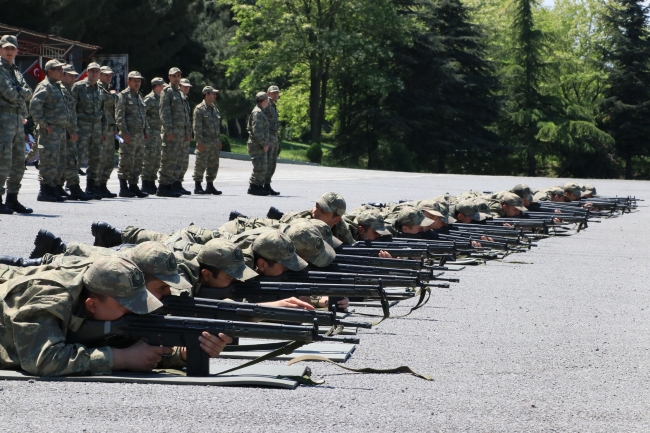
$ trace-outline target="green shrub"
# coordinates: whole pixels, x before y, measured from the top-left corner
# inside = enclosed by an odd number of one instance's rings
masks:
[[[222,151],[227,152],[231,152],[231,146],[229,138],[225,135],[221,135],[220,138],[221,138],[222,146]]]
[[[320,143],[313,143],[307,148],[306,153],[306,155],[310,162],[320,164],[323,156],[323,151],[321,146]]]

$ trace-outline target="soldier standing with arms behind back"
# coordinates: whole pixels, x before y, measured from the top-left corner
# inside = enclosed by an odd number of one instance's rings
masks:
[[[160,166],[162,141],[161,136],[160,103],[160,94],[165,84],[163,78],[157,77],[151,81],[152,91],[143,99],[146,107],[147,120],[149,128],[148,139],[145,139],[144,148],[144,154],[142,172],[142,191],[149,194],[156,194],[157,190],[156,184],[157,176],[157,172]]]
[[[183,96],[185,115],[185,130],[187,135],[187,139],[182,144],[178,159],[176,165],[174,175],[175,180],[172,185],[172,190],[183,195],[191,195],[191,192],[183,188],[182,184],[189,165],[189,155],[192,125],[191,122],[191,110],[188,95],[192,86],[187,78],[183,78],[180,82],[180,89]]]
[[[93,194],[93,186],[98,175],[96,165],[91,166],[96,172],[91,171],[90,159],[87,172],[87,187],[85,192],[80,188],[79,172],[85,155],[100,153],[107,139],[104,133],[105,128],[104,109],[104,97],[98,82],[100,74],[100,67],[99,63],[91,62],[87,68],[87,78],[74,84],[71,91],[76,107],[77,131],[79,138],[75,145],[68,143],[67,154],[67,165],[64,176],[71,194],[71,199],[80,200],[90,200],[98,198]]]
[[[276,168],[279,149],[279,143],[277,134],[279,127],[279,117],[276,103],[280,95],[279,87],[274,85],[269,87],[267,93],[269,97],[269,104],[265,111],[269,122],[269,149],[267,153],[267,173],[264,188],[271,195],[280,195],[280,192],[274,191],[271,187],[271,179],[275,172]]]
[[[118,97],[115,92],[110,90],[110,84],[113,76],[113,72],[111,68],[107,66],[102,66],[100,70],[100,86],[103,91],[104,97],[104,106],[105,128],[106,141],[102,148],[103,154],[96,161],[98,165],[98,177],[95,181],[93,192],[97,198],[114,198],[118,195],[107,189],[107,183],[114,168],[115,138],[116,133],[115,110]],[[90,158],[89,160],[89,169],[90,167]]]
[[[116,122],[124,142],[120,145],[119,154],[118,176],[120,183],[120,189],[119,196],[130,198],[134,197],[143,198],[149,195],[138,188],[138,181],[143,165],[144,141],[149,138],[145,104],[139,93],[143,76],[138,71],[132,71],[128,73],[127,87],[119,95],[116,116]]]
[[[213,184],[218,172],[219,166],[219,158],[222,145],[220,138],[220,117],[219,112],[215,105],[217,95],[219,91],[209,86],[205,86],[202,91],[204,97],[204,101],[197,105],[193,114],[193,126],[194,136],[196,143],[196,149],[195,153],[196,157],[193,179],[195,182],[194,194],[207,194],[220,195],[221,191],[216,190]],[[201,183],[202,183],[204,173],[206,174],[207,190],[203,190]]]
[[[24,160],[24,154],[25,144],[23,130],[23,122],[27,115],[26,101],[31,100],[33,90],[29,87],[13,62],[18,52],[18,45],[17,38],[12,35],[5,35],[0,40],[0,183],[0,214],[25,213],[33,213],[32,209],[24,207],[17,199],[18,194],[25,169]],[[5,180],[7,184],[7,194],[6,205],[2,203],[2,197],[4,193]]]
[[[264,189],[268,165],[267,155],[269,148],[269,122],[264,110],[268,107],[269,101],[268,95],[264,92],[260,92],[256,94],[256,106],[249,116],[247,123],[247,129],[249,136],[247,144],[249,154],[251,158],[253,166],[253,171],[249,183],[248,194],[260,196],[267,196],[271,193]]]
[[[63,75],[63,64],[57,60],[49,60],[44,67],[47,76],[36,88],[30,107],[32,117],[38,128],[38,148],[40,157],[39,172],[40,191],[37,197],[37,201],[55,202],[67,199],[57,194],[56,188],[58,180],[60,148],[65,146],[66,140],[66,128],[69,122],[68,105],[66,101],[62,85],[60,81]]]
[[[189,120],[185,111],[183,96],[179,88],[181,77],[181,72],[179,68],[174,67],[169,70],[169,85],[165,86],[160,97],[160,117],[162,124],[162,147],[161,160],[159,174],[159,186],[156,195],[164,197],[179,197],[183,195],[172,190],[172,184],[175,180],[174,175],[177,160],[180,156],[180,152],[185,141],[189,141],[190,137],[185,127],[185,123]]]

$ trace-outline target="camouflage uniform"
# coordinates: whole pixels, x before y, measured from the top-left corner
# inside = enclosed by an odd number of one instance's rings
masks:
[[[57,186],[61,175],[59,171],[60,165],[59,157],[61,148],[66,146],[66,128],[69,128],[69,121],[70,117],[68,104],[65,98],[64,87],[61,83],[53,81],[48,76],[36,88],[30,107],[32,117],[38,128],[38,148],[40,156],[39,169],[39,181],[42,185]],[[45,127],[52,127],[52,132],[48,133]]]
[[[189,165],[189,153],[191,141],[189,140],[183,140],[179,153],[174,172],[174,180],[182,183],[183,181]],[[191,137],[191,131],[192,127],[190,103],[186,96],[182,93],[183,101],[185,123],[184,123],[186,134]]]
[[[128,226],[122,230],[122,242],[125,244],[137,244],[148,241],[155,241],[160,242],[168,246],[173,245],[179,241],[192,243],[202,245],[206,243],[211,239],[225,237],[219,231],[210,229],[201,228],[195,225],[192,225],[168,234],[161,233],[132,226]]]
[[[8,193],[18,193],[24,172],[24,163],[23,159],[25,146],[23,123],[23,119],[27,118],[26,102],[32,98],[32,90],[27,84],[16,66],[1,58],[0,69],[0,197],[5,191],[5,180],[7,184]]]
[[[140,94],[128,88],[120,92],[116,113],[116,122],[121,135],[130,134],[130,143],[121,143],[119,151],[120,156],[118,168],[118,178],[121,180],[126,180],[131,184],[137,184],[143,166],[144,146],[144,135],[147,131],[148,127],[145,104]]]
[[[333,236],[340,240],[343,243],[347,245],[351,245],[355,242],[349,227],[343,217],[338,224],[331,229]],[[311,210],[306,210],[301,212],[291,212],[284,215],[280,220],[281,223],[289,223],[296,219],[312,219]]]
[[[69,149],[76,149],[76,143],[70,140],[70,135],[77,134],[77,126],[76,103],[71,92],[71,87],[66,86],[63,82],[62,85],[68,106],[69,112],[68,125],[66,129],[68,138],[64,148],[60,149],[60,165],[59,170],[58,185],[63,186],[64,181],[68,181],[68,185],[73,185],[73,182],[79,183],[78,173],[74,172],[74,178],[66,177],[66,174],[69,174],[68,166],[71,162],[69,157],[70,153]],[[76,160],[73,159],[72,162],[76,165]],[[76,154],[76,150],[72,152]]]
[[[267,154],[267,172],[265,181],[265,185],[270,185],[271,181],[276,169],[279,146],[278,136],[277,135],[279,127],[279,117],[276,104],[273,100],[269,98],[269,104],[265,111],[266,114],[269,121],[269,148]]]
[[[97,179],[100,183],[104,183],[109,180],[115,165],[115,139],[116,129],[115,112],[118,96],[110,92],[107,86],[100,81],[99,84],[104,96],[104,108],[105,128],[104,133],[106,136],[106,141],[102,147],[103,153],[96,161],[99,168],[99,178]],[[90,167],[90,158],[88,166]]]
[[[80,184],[78,172],[86,156],[91,154],[94,162],[103,154],[105,144],[101,140],[105,129],[104,106],[104,96],[98,83],[91,85],[86,79],[73,84],[71,92],[76,104],[76,110],[78,137],[77,143],[72,143],[69,147],[67,154],[68,161],[65,174],[65,178],[69,186]],[[91,164],[89,159],[87,175],[89,179],[98,180],[100,173],[100,165],[95,163]]]
[[[201,183],[205,172],[206,182],[213,182],[216,178],[219,167],[220,123],[220,117],[218,109],[213,105],[209,105],[204,101],[195,107],[193,118],[193,127],[196,144],[203,144],[205,147],[203,151],[195,150],[196,159],[193,180]]]
[[[269,121],[264,111],[259,104],[253,110],[248,119],[247,125],[247,129],[249,136],[247,144],[248,152],[251,157],[253,167],[253,171],[249,182],[252,185],[264,186],[266,181],[268,166],[268,153],[264,151],[264,146],[269,145]]]
[[[160,95],[157,95],[152,91],[143,99],[146,106],[146,112],[149,129],[148,138],[144,143],[144,149],[142,173],[141,177],[143,181],[157,181],[157,172],[160,167],[161,151],[162,142],[161,137],[161,128],[162,124],[160,118]]]
[[[181,156],[181,152],[185,145],[185,136],[190,134],[190,129],[186,126],[190,124],[189,115],[185,108],[185,101],[183,96],[178,87],[171,85],[167,85],[160,94],[160,118],[162,125],[162,150],[159,174],[159,180],[161,185],[171,185],[175,180],[175,174],[176,164]],[[174,140],[169,140],[166,136],[172,132],[174,135]]]

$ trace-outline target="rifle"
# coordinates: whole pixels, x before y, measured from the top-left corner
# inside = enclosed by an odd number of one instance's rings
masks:
[[[358,344],[360,339],[352,337],[334,337],[318,335],[318,325],[308,326],[242,322],[167,316],[128,314],[115,321],[103,321],[85,320],[77,332],[68,332],[66,338],[67,344],[82,344],[88,346],[95,345],[111,337],[117,336],[145,340],[149,345],[170,347],[183,346],[187,348],[187,376],[209,376],[209,356],[201,349],[198,337],[206,331],[213,335],[222,333],[234,338],[246,337],[263,339],[284,340],[288,339],[305,344],[316,341],[325,341]]]
[[[202,318],[219,320],[252,321],[260,320],[281,322],[304,323],[312,323],[315,319],[319,325],[359,327],[368,329],[372,327],[371,323],[346,321],[338,319],[335,311],[320,311],[278,307],[272,307],[232,301],[225,301],[203,298],[197,298],[174,296],[168,296],[160,300],[164,306],[155,312],[155,314]]]
[[[337,254],[333,263],[340,264],[347,264],[367,266],[371,266],[392,268],[413,270],[430,269],[444,269],[439,267],[426,266],[422,257],[418,260],[372,257],[341,254]]]
[[[376,285],[381,283],[384,287],[428,287],[449,288],[449,284],[435,284],[427,282],[417,277],[402,276],[398,275],[350,273],[327,272],[307,270],[296,272],[286,272],[279,276],[275,277],[268,277],[260,276],[257,280],[261,282],[288,282],[320,284],[351,284]],[[458,282],[458,279],[439,279],[443,281]]]
[[[352,264],[338,263],[335,262],[325,267],[319,268],[310,266],[306,269],[310,270],[328,272],[353,273],[381,275],[395,275],[420,278],[425,281],[429,281],[430,279],[434,278],[432,269],[416,270],[387,267],[376,267]]]

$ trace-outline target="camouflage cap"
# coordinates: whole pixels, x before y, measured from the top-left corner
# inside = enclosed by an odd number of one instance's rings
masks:
[[[182,71],[177,67],[173,67],[169,70],[168,75],[172,75],[178,73],[182,73]]]
[[[387,235],[391,235],[391,232],[386,228],[385,223],[383,217],[374,211],[369,210],[363,212],[357,216],[356,220],[358,224],[365,227],[369,227],[373,229],[382,236]]]
[[[134,78],[143,79],[143,76],[137,71],[132,71],[128,73],[128,77],[129,79]]]
[[[297,255],[312,264],[318,267],[325,267],[332,263],[336,256],[334,249],[324,241],[319,231],[314,225],[307,221],[297,221],[299,222],[289,224],[283,231],[292,240],[296,250]]]
[[[185,78],[182,78],[180,81],[180,85],[183,86],[192,87],[191,83],[190,83],[189,79]]]
[[[560,195],[560,196],[564,195],[564,188],[560,186],[554,186],[546,189],[546,191],[551,197],[556,195]]]
[[[589,194],[593,196],[596,196],[597,194],[595,186],[591,184],[586,184],[582,186],[582,187],[584,194]]]
[[[582,189],[577,183],[573,182],[569,182],[565,184],[563,188],[565,193],[571,193],[575,195],[580,198],[582,195]]]
[[[346,211],[346,203],[344,199],[340,194],[333,192],[327,192],[320,197],[316,202],[324,212],[332,212],[339,216],[343,216]]]
[[[63,67],[65,64],[56,59],[51,59],[53,60],[49,60],[45,65],[43,69],[46,71],[47,71],[53,68],[59,67]]]
[[[343,244],[339,239],[334,236],[330,227],[324,222],[320,220],[316,219],[304,219],[304,221],[308,221],[318,229],[324,241],[329,244],[333,248],[337,248]],[[303,219],[297,219],[293,221],[299,221]]]
[[[189,291],[192,285],[179,275],[177,261],[172,251],[168,249],[161,243],[153,241],[148,241],[136,245],[133,249],[126,250],[126,254],[138,267],[143,273],[151,275],[167,283],[172,288],[185,291]]]
[[[397,216],[397,223],[400,228],[403,226],[421,226],[426,227],[432,225],[435,221],[424,216],[423,212],[413,207],[406,207],[400,211]]]
[[[146,290],[145,279],[144,275],[132,261],[120,256],[101,256],[95,260],[83,275],[83,283],[89,291],[114,298],[117,302],[132,312],[138,314],[148,314],[162,307],[162,303]]]
[[[219,90],[212,88],[214,87],[209,86],[205,86],[202,90],[202,93],[205,94],[216,93],[214,94],[219,93]]]
[[[278,92],[280,91],[279,87],[275,85],[271,85],[267,90],[267,93]]]
[[[533,200],[533,195],[530,187],[524,184],[518,184],[509,191],[524,199],[525,199],[530,202],[534,201]]]
[[[0,39],[0,44],[2,48],[4,48],[8,46],[13,46],[14,48],[18,48],[18,41],[15,35],[3,35]]]
[[[96,62],[92,62],[87,66],[87,70],[96,69],[100,69],[101,71],[101,66],[97,63]]]
[[[458,202],[455,207],[455,212],[468,216],[476,221],[484,221],[487,217],[486,215],[479,212],[479,208],[477,203],[470,199]]]
[[[267,230],[256,238],[251,247],[252,251],[266,259],[280,263],[293,271],[298,271],[303,269],[307,266],[307,262],[297,256],[295,245],[287,235],[278,230]]]
[[[527,211],[528,209],[524,207],[521,198],[517,195],[513,193],[508,192],[501,194],[499,201],[503,204],[505,204],[516,208],[521,211]]]
[[[453,224],[457,220],[451,216],[448,202],[438,200],[438,198],[434,198],[432,199],[424,200],[419,203],[418,207],[421,211],[430,213],[430,214],[438,216],[445,224]]]
[[[114,71],[108,66],[101,66],[100,71],[101,73],[106,74],[114,74]]]
[[[267,99],[268,99],[268,97],[267,93],[263,92],[258,92],[255,97],[256,102],[261,102]]]
[[[244,256],[240,247],[228,240],[221,238],[216,238],[207,242],[201,249],[196,257],[196,259],[199,263],[217,268],[225,272],[232,278],[242,281],[246,281],[250,279],[255,278],[258,274],[246,266]]]
[[[67,64],[63,66],[63,71],[68,74],[75,75],[79,75],[74,68],[73,65]]]
[[[153,86],[164,85],[165,83],[163,78],[159,77],[156,77],[151,80],[151,85]]]

